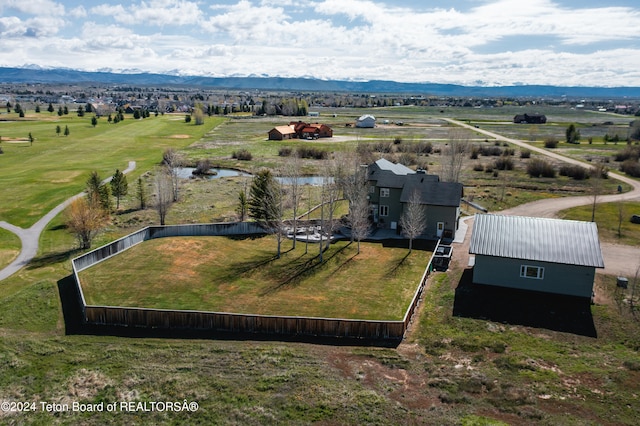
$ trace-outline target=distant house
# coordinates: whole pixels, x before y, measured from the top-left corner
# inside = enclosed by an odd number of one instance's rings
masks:
[[[604,268],[596,224],[592,222],[585,222],[554,219],[485,214],[476,214],[470,244],[469,253],[475,255],[473,270],[473,283],[589,298],[592,298],[595,268]]]
[[[458,222],[460,214],[460,204],[463,193],[463,186],[459,183],[441,182],[438,176],[414,171],[400,164],[395,164],[385,159],[381,159],[368,166],[369,204],[372,221],[379,228],[393,229],[400,232],[399,223],[404,210],[414,194],[418,196],[419,202],[426,207],[427,225],[423,235],[429,238],[436,238],[446,236],[454,236],[458,228]]]
[[[331,128],[325,124],[313,123],[308,123],[300,121],[296,122],[290,122],[288,126],[278,126],[268,132],[269,140],[280,140],[297,138],[304,139],[315,139],[329,137],[333,137],[333,132]]]
[[[356,127],[363,128],[374,128],[375,126],[376,120],[374,116],[370,115],[366,114],[368,115],[363,115],[357,119],[356,123]]]
[[[292,139],[298,137],[293,125],[287,125],[285,126],[278,126],[274,128],[268,132],[268,140],[283,140]]]
[[[542,114],[520,114],[514,116],[513,123],[529,124],[545,124],[547,120],[546,116]]]

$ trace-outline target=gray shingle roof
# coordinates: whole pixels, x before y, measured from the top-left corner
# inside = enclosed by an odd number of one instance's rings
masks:
[[[439,182],[437,175],[415,174],[417,175],[406,176],[406,180],[401,194],[400,201],[406,203],[410,201],[413,193],[416,192],[420,197],[420,202],[425,205],[459,207],[462,195],[463,187],[461,183],[445,182]]]
[[[604,263],[601,251],[596,223],[588,222],[543,218],[484,214],[476,214],[475,217],[469,252],[473,254],[566,264],[604,268]]]

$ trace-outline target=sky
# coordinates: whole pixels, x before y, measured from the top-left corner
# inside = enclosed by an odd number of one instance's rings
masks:
[[[38,66],[46,68],[64,67],[89,71],[144,72],[221,77],[228,76],[298,77],[356,81],[383,80],[489,86],[545,84],[564,86],[640,86],[640,2],[633,0],[596,1],[592,0],[403,0],[391,1],[355,0],[223,0],[219,1],[181,0],[94,0],[0,0],[0,67]]]

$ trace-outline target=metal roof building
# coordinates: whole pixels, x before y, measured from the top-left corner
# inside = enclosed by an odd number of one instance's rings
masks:
[[[595,268],[604,268],[604,264],[596,224],[591,222],[554,219],[486,214],[476,214],[468,253],[475,254],[474,283],[493,285],[586,297],[592,297]]]
[[[474,254],[558,263],[603,268],[604,264],[599,241],[596,223],[589,222],[542,218],[485,214],[475,214],[473,232],[469,252]]]

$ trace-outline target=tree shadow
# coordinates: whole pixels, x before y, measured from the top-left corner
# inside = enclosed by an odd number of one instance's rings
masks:
[[[292,342],[336,346],[365,346],[395,348],[401,343],[401,339],[371,339],[336,337],[323,337],[307,335],[295,335],[256,333],[242,333],[204,329],[134,327],[110,325],[88,324],[84,321],[80,296],[73,274],[63,278],[57,282],[62,308],[66,335],[78,335],[111,336],[134,338],[192,339],[203,340],[240,341]]]
[[[77,254],[81,252],[81,250],[77,248],[59,252],[52,253],[42,256],[38,256],[32,259],[29,263],[26,268],[30,270],[32,269],[36,269],[53,264],[64,262],[69,260]]]
[[[408,251],[403,258],[390,270],[385,274],[388,278],[394,276],[397,271],[403,266],[405,262],[408,258],[410,254]]]
[[[546,329],[597,338],[596,331],[591,310],[591,301],[587,298],[575,297],[477,284],[472,283],[472,269],[465,269],[455,292],[453,311],[453,316],[470,318],[523,326]]]
[[[259,295],[265,296],[286,288],[294,286],[302,282],[305,278],[318,270],[318,269],[327,265],[329,261],[342,254],[344,250],[352,244],[350,243],[332,252],[329,256],[324,256],[321,263],[319,259],[319,254],[302,263],[297,263],[304,256],[300,256],[290,262],[288,267],[283,269],[280,277],[276,277],[277,283],[271,286],[266,287]],[[335,273],[352,260],[355,256],[355,254],[333,269]]]

